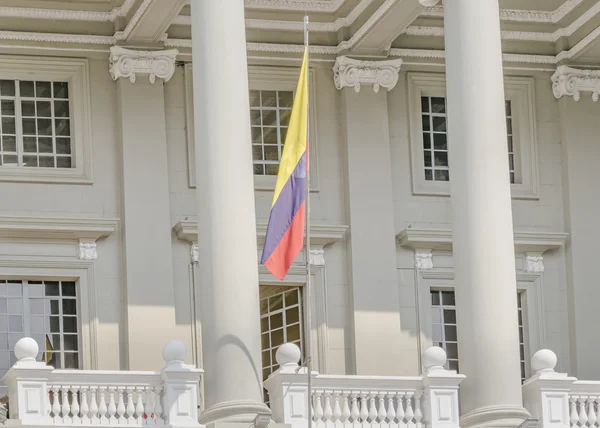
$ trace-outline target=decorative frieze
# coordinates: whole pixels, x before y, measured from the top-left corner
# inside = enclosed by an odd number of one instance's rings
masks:
[[[96,260],[98,256],[97,251],[97,246],[96,242],[92,240],[88,240],[80,239],[79,242],[79,260]]]
[[[431,250],[417,249],[419,250],[415,250],[415,265],[416,269],[421,270],[428,270],[433,269],[434,265],[433,264],[433,256]]]
[[[542,253],[525,253],[525,271],[529,273],[543,273],[544,269],[543,258]]]
[[[140,51],[123,48],[119,46],[113,46],[110,50],[110,59],[109,70],[113,79],[116,80],[121,77],[129,78],[130,82],[135,83],[137,74],[147,74],[150,82],[154,83],[157,77],[162,79],[166,82],[171,78],[175,70],[175,61],[179,51],[175,49],[159,51]]]
[[[324,266],[325,264],[324,254],[324,250],[322,249],[311,249],[309,255],[309,261],[312,266]]]
[[[600,70],[585,70],[575,69],[564,65],[558,67],[552,78],[554,95],[557,99],[563,96],[572,96],[575,101],[579,101],[581,96],[581,92],[590,92],[594,102],[598,101],[600,94]]]
[[[378,93],[381,87],[385,88],[389,91],[393,89],[398,81],[400,68],[403,62],[402,59],[379,61],[362,61],[342,56],[337,58],[334,67],[334,81],[337,89],[340,90],[345,87],[352,87],[356,92],[360,91],[362,85],[372,85],[374,92]]]

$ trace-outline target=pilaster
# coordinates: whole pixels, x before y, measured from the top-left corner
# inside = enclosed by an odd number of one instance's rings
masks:
[[[410,344],[402,344],[403,333],[399,310],[399,300],[396,264],[395,230],[388,116],[387,91],[376,92],[369,90],[356,92],[356,85],[339,85],[344,80],[337,76],[336,85],[341,88],[342,110],[341,120],[345,130],[345,140],[343,147],[344,168],[347,175],[345,182],[346,218],[349,223],[349,235],[347,239],[352,310],[354,370],[357,375],[399,375],[416,368],[399,365],[394,362],[403,361],[405,355],[413,355],[417,351],[412,340]],[[387,334],[377,334],[384,325]]]
[[[125,276],[127,355],[127,363],[130,369],[140,370],[153,368],[160,364],[161,344],[174,338],[179,339],[186,337],[177,332],[181,328],[176,325],[170,226],[170,199],[168,185],[167,146],[163,81],[154,83],[156,76],[167,80],[171,76],[165,71],[174,67],[174,52],[166,54],[158,52],[148,53],[113,47],[111,51],[111,62],[110,71],[117,84],[121,143],[123,200],[123,225]],[[135,79],[141,74],[146,74],[148,79]],[[147,341],[147,334],[152,334],[153,340]]]

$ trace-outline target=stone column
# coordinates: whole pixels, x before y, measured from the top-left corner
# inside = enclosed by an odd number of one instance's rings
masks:
[[[193,74],[196,169],[198,205],[199,279],[199,294],[203,357],[205,376],[205,410],[200,419],[205,425],[221,421],[251,424],[258,415],[269,415],[270,411],[263,402],[261,361],[259,300],[255,211],[250,129],[249,97],[243,0],[196,1],[192,2]]]
[[[461,426],[465,428],[475,426],[517,426],[530,415],[522,407],[514,246],[509,174],[499,10],[498,0],[452,0],[444,2],[447,88],[450,178],[453,218],[453,236],[460,372],[468,376],[461,386]]]
[[[171,78],[175,68],[176,50],[145,52],[113,46],[110,55],[110,74],[117,82],[122,164],[122,211],[124,247],[124,264],[126,307],[127,367],[132,370],[152,370],[161,365],[161,355],[163,344],[174,339],[184,339],[189,337],[189,327],[176,324],[171,241],[171,227],[166,125],[163,85]]]

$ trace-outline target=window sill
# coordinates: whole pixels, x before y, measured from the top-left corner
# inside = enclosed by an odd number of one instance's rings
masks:
[[[450,197],[450,186],[449,182],[433,182],[435,181],[428,182],[424,180],[420,181],[413,183],[413,196],[427,196]],[[512,199],[529,200],[538,200],[540,197],[539,192],[539,188],[522,184],[511,184],[511,195]]]
[[[0,167],[0,182],[15,182],[38,183],[69,184],[82,184],[89,185],[94,183],[91,176],[78,169],[70,169],[58,170],[54,168],[24,168]]]

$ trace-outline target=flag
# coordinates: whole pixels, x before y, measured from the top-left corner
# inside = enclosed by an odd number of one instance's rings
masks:
[[[55,361],[55,357],[53,351],[53,347],[47,334],[46,336],[45,351],[42,356],[42,361],[47,363],[47,365],[52,366],[54,365]]]
[[[263,249],[261,262],[273,275],[281,280],[285,278],[290,266],[303,247],[306,206],[306,195],[308,167],[308,137],[307,133],[308,117],[308,51],[306,48],[304,56],[287,134],[279,167],[275,190]]]

